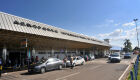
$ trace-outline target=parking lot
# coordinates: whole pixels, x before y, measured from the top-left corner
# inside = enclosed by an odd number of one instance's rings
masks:
[[[0,79],[5,80],[118,80],[119,78],[123,73],[127,67],[131,62],[134,59],[135,55],[133,55],[131,59],[122,59],[123,60],[119,63],[109,63],[107,59],[108,58],[104,58],[96,59],[95,60],[86,62],[86,64],[82,66],[77,66],[73,68],[75,69],[65,68],[61,69],[63,70],[55,70],[49,71],[43,74],[39,74],[33,73],[34,74],[29,74],[27,70],[15,72],[7,73],[8,74],[3,74],[2,78]],[[123,58],[123,56],[121,57]]]

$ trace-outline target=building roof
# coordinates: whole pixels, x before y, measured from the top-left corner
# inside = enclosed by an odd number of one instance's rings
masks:
[[[69,40],[81,42],[93,44],[105,46],[111,47],[111,45],[110,44],[100,40],[87,36],[73,32],[59,28],[46,24],[31,20],[16,16],[2,12],[0,12],[0,29],[8,30],[13,31],[25,33],[30,34],[38,35],[43,36],[56,38]]]

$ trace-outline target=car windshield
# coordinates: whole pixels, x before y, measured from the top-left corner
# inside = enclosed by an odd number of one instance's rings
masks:
[[[110,56],[114,57],[118,57],[120,55],[117,53],[115,53]]]
[[[130,53],[126,53],[125,55],[130,55]]]
[[[46,62],[46,60],[42,60],[38,62],[37,63],[37,64],[41,64],[45,62]]]

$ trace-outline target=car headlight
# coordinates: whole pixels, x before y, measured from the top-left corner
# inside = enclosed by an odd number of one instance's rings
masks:
[[[36,69],[40,68],[40,66],[35,66]]]

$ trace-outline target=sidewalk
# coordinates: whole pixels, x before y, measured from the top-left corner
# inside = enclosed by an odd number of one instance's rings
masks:
[[[22,77],[20,74],[24,72],[27,72],[27,70],[22,70],[24,71],[19,71],[13,72],[3,73],[1,78],[0,79],[1,80],[19,80],[19,77]]]

